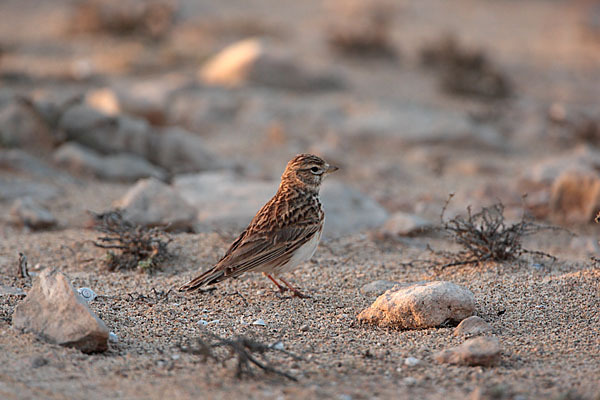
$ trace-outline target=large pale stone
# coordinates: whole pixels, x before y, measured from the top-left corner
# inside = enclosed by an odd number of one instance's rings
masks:
[[[17,329],[33,333],[48,342],[77,348],[86,353],[105,351],[108,347],[108,342],[109,331],[105,324],[90,310],[87,303],[74,289],[65,275],[55,269],[46,269],[39,276],[34,283],[26,298],[16,306],[12,319],[13,326]]]
[[[362,311],[358,316],[359,322],[375,324],[384,327],[397,327],[403,329],[422,329],[440,326],[447,321],[460,321],[473,314],[475,307],[474,294],[467,289],[450,282],[438,281],[417,284],[402,288],[394,288],[384,293],[368,308]]]

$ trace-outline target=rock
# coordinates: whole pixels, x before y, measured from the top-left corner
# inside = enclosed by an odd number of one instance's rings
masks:
[[[83,145],[102,154],[129,153],[142,157],[152,163],[162,167],[173,173],[183,173],[217,169],[231,166],[226,162],[219,159],[207,149],[202,138],[180,128],[167,128],[160,130],[151,127],[145,120],[121,115],[113,117],[104,114],[86,105],[75,105],[67,110],[63,115],[59,123],[60,128],[64,131],[68,139]]]
[[[232,228],[243,229],[251,220],[256,213],[277,191],[278,182],[255,180],[239,177],[230,171],[178,176],[174,181],[174,186],[181,196],[198,210],[198,221],[212,225],[225,225]],[[384,222],[387,217],[387,212],[375,201],[369,197],[346,185],[334,182],[326,182],[321,189],[321,199],[326,215],[326,220],[324,232],[327,237],[351,234],[376,226]]]
[[[597,237],[591,236],[576,236],[571,239],[569,244],[569,248],[574,251],[578,253],[587,253],[590,257],[600,253],[600,246]]]
[[[108,347],[107,343],[109,332],[106,326],[89,308],[87,302],[78,295],[69,282],[66,276],[54,269],[45,269],[35,281],[26,298],[16,306],[12,319],[13,327],[20,330],[33,333],[42,339],[48,342],[76,348],[86,353],[105,351]]]
[[[62,172],[54,168],[37,158],[19,149],[11,149],[13,150],[0,151],[0,170],[6,170],[26,173],[31,176],[43,178],[49,178],[66,181],[70,181],[70,179]]]
[[[455,328],[453,332],[454,336],[467,336],[467,337],[483,335],[492,334],[492,328],[486,321],[481,318],[477,316],[472,316],[465,319]]]
[[[195,222],[196,218],[196,210],[185,201],[172,187],[152,178],[139,180],[125,195],[125,196],[114,204],[122,210],[123,218],[137,224],[145,226],[157,226],[166,227],[171,230],[190,230]]]
[[[226,171],[224,172],[212,172],[190,175],[184,175],[176,177],[173,184],[176,191],[190,204],[198,210],[198,221],[212,225],[223,225],[242,230],[250,221],[263,204],[267,202],[275,193],[277,189],[277,183],[273,181],[265,181],[246,179],[237,176],[232,172]]]
[[[584,172],[566,171],[561,174],[552,185],[550,203],[550,210],[554,217],[562,221],[570,223],[587,223],[593,220],[598,209],[600,209],[600,175],[596,172]]]
[[[362,311],[357,317],[360,322],[374,324],[383,327],[395,327],[403,329],[422,329],[436,327],[448,321],[460,321],[473,314],[475,307],[474,294],[467,289],[451,282],[439,281],[421,283],[402,288],[389,290],[382,295],[368,308]]]
[[[136,80],[132,82],[120,82],[114,86],[114,95],[117,100],[119,107],[123,112],[143,118],[154,125],[162,125],[166,124],[168,119],[167,112],[170,106],[172,96],[179,90],[186,86],[189,82],[186,77],[179,75],[168,75],[163,77],[159,80],[155,79],[148,79]]]
[[[579,146],[573,150],[559,156],[554,156],[536,163],[532,168],[525,170],[522,179],[526,184],[540,185],[547,187],[551,186],[557,179],[562,174],[568,171],[581,173],[598,171],[600,168],[600,151],[588,146]]]
[[[2,285],[0,283],[0,296],[14,295],[17,296],[25,296],[26,294],[27,293],[20,288]]]
[[[28,149],[35,152],[43,153],[49,150],[54,146],[56,139],[53,135],[49,127],[41,116],[28,101],[14,97],[11,101],[4,105],[0,110],[0,147],[8,147]]]
[[[167,169],[173,174],[178,174],[202,171],[206,171],[233,167],[231,163],[219,158],[208,149],[201,138],[181,128],[174,127],[170,128],[165,128],[160,134],[156,152],[151,155],[148,159],[161,166]]]
[[[85,103],[91,107],[99,111],[104,114],[112,116],[118,115],[121,110],[119,100],[116,95],[111,89],[107,88],[102,88],[100,89],[94,89],[87,92],[85,96]]]
[[[412,367],[418,365],[420,362],[420,360],[414,357],[408,357],[404,359],[404,364],[410,367]]]
[[[114,181],[124,181],[128,182],[135,181],[142,178],[153,177],[160,180],[165,180],[168,174],[162,169],[151,164],[144,159],[134,155],[124,153],[113,155],[103,156],[85,147],[75,143],[65,143],[54,152],[53,159],[57,164],[67,168],[74,172],[87,174],[102,179]]]
[[[97,296],[97,294],[91,289],[86,287],[82,287],[82,288],[77,289],[78,294],[88,303],[94,300]]]
[[[24,226],[34,229],[44,229],[52,227],[56,225],[57,221],[51,213],[40,205],[31,197],[24,197],[16,200],[13,204],[10,211],[10,216],[13,223],[17,225]]]
[[[388,217],[387,211],[378,203],[370,197],[349,186],[339,182],[333,181],[325,181],[321,190],[321,199],[326,216],[326,220],[324,230],[325,235],[331,237],[337,237],[363,231],[368,229],[377,227],[384,223]]]
[[[403,212],[396,212],[392,214],[381,228],[380,231],[383,235],[395,237],[398,236],[413,236],[421,234],[430,230],[433,228],[433,224],[427,220],[416,215]]]
[[[308,71],[306,67],[300,65],[300,61],[290,56],[277,51],[258,39],[246,39],[230,45],[206,62],[199,72],[199,78],[206,83],[234,87],[245,85],[250,83],[265,86],[296,90],[319,90],[338,89],[343,86],[341,79],[330,73]]]
[[[506,146],[499,132],[475,125],[462,113],[408,104],[404,104],[400,107],[394,107],[382,105],[352,112],[342,120],[339,129],[347,135],[357,139],[367,140],[392,138],[408,145],[441,144],[465,147],[478,148],[485,147],[502,149]]]
[[[36,182],[31,182],[30,180],[14,179],[7,179],[0,177],[0,200],[11,200],[23,197],[31,197],[43,201],[55,198],[59,193],[58,188],[52,185]]]
[[[452,348],[441,351],[434,355],[434,359],[440,363],[471,366],[491,366],[497,364],[501,357],[501,348],[498,339],[494,337],[483,336],[469,339],[462,344]]]
[[[396,282],[384,280],[377,280],[364,285],[360,288],[360,292],[364,295],[373,296],[379,296],[388,290],[399,284]]]

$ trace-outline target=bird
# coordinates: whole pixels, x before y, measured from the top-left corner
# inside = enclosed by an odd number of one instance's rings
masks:
[[[282,175],[280,184],[276,193],[257,213],[246,228],[231,245],[223,257],[212,267],[179,288],[180,291],[192,292],[225,280],[237,277],[246,272],[261,272],[276,285],[281,293],[290,290],[293,296],[302,298],[309,297],[280,277],[281,273],[287,272],[311,258],[316,250],[323,231],[325,216],[319,196],[319,191],[324,177],[339,169],[316,155],[303,153],[297,155],[288,162]],[[285,286],[278,283],[278,278]]]

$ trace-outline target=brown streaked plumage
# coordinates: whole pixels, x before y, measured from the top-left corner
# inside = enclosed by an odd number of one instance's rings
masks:
[[[324,176],[339,169],[316,156],[309,154],[300,154],[289,161],[281,179],[281,183],[275,196],[260,209],[249,225],[231,245],[227,252],[215,266],[181,287],[179,291],[193,291],[229,278],[236,277],[247,271],[262,272],[283,292],[288,289],[279,284],[273,276],[292,269],[299,264],[309,259],[315,251],[321,236],[325,217],[319,199],[319,190]],[[295,295],[301,297],[306,297],[283,279],[279,278]]]

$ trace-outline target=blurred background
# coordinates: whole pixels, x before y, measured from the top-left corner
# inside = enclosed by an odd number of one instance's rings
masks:
[[[64,1],[3,0],[0,5],[0,194],[4,230],[15,225],[33,229],[84,227],[87,210],[101,211],[121,206],[135,222],[181,230],[240,229],[273,193],[286,163],[296,153],[313,152],[342,167],[323,190],[330,235],[342,235],[387,226],[386,234],[402,234],[407,222],[435,223],[450,192],[456,194],[449,207],[449,214],[502,201],[509,216],[520,216],[524,210],[536,218],[583,229],[584,237],[571,244],[575,252],[597,252],[592,223],[600,202],[600,3],[592,1],[528,0],[318,1],[283,2],[271,0],[215,1],[175,0]]]

